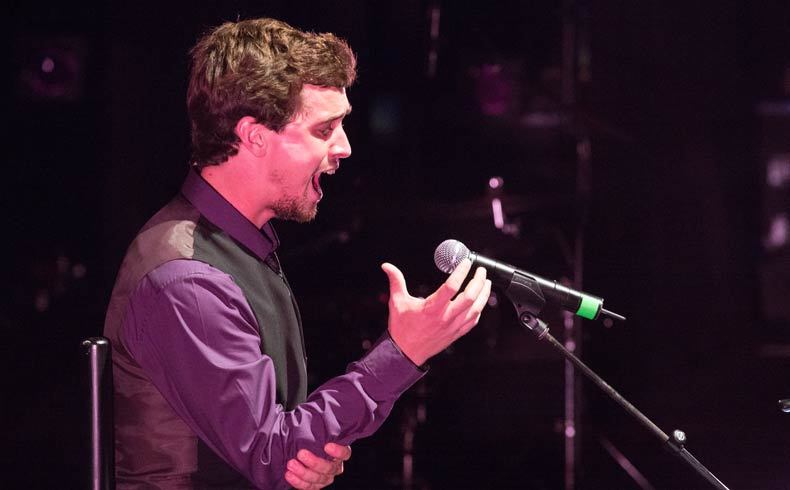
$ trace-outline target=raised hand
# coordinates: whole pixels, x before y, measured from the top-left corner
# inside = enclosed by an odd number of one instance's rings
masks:
[[[382,270],[388,275],[390,287],[389,314],[388,326],[390,335],[403,353],[417,365],[421,365],[431,357],[443,350],[474,327],[477,323],[490,294],[491,282],[486,279],[486,271],[482,268],[478,268],[464,290],[458,294],[464,280],[471,268],[471,261],[465,258],[439,288],[427,298],[414,297],[409,294],[404,277],[400,270],[392,264],[386,263],[382,265]]]

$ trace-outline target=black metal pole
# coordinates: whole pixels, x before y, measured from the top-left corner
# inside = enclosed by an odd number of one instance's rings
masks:
[[[539,339],[546,340],[589,379],[593,381],[596,385],[664,443],[679,457],[687,463],[716,488],[722,490],[730,490],[725,485],[692,455],[685,449],[686,435],[681,431],[675,430],[670,437],[657,426],[576,356],[568,350],[548,332],[548,326],[532,313],[521,310],[519,314],[519,321],[528,329],[537,335]]]
[[[114,488],[114,470],[113,465],[114,453],[114,443],[112,435],[112,377],[110,357],[110,343],[105,337],[93,337],[83,341],[82,346],[88,359],[89,382],[90,418],[90,455],[91,459],[90,470],[90,490],[109,490]]]

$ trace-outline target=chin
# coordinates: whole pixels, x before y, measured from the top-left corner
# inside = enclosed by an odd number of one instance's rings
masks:
[[[277,210],[276,215],[278,219],[293,221],[300,223],[307,223],[315,219],[318,211],[317,204],[311,205],[313,206],[300,208],[293,206],[285,207]]]
[[[291,219],[293,221],[300,223],[308,223],[314,220],[317,215],[317,211],[313,211],[315,212],[301,214]]]

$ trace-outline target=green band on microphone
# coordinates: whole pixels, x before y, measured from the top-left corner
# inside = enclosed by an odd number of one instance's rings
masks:
[[[600,310],[602,304],[602,300],[598,298],[590,296],[585,295],[581,295],[582,300],[576,313],[578,316],[592,320],[596,318]]]

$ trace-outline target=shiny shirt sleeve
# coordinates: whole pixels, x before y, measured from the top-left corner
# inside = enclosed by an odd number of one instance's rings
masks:
[[[229,275],[199,261],[175,260],[161,266],[144,277],[131,297],[121,336],[125,346],[174,410],[207,445],[259,488],[288,488],[284,478],[287,462],[303,447],[324,458],[323,446],[328,442],[347,444],[371,434],[383,423],[397,398],[425,373],[405,357],[389,337],[385,336],[360,360],[349,365],[345,374],[331,379],[309,395],[306,401],[289,412],[276,403],[274,366],[270,358],[262,354],[256,319],[243,294]]]

